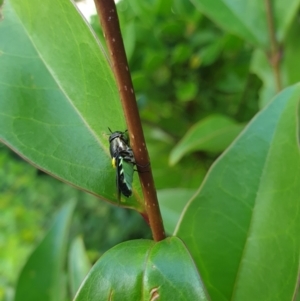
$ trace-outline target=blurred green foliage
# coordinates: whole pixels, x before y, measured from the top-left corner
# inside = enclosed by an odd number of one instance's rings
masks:
[[[137,1],[122,1],[117,5],[125,44],[149,150],[151,158],[157,188],[197,188],[216,155],[202,152],[195,152],[193,157],[185,158],[175,166],[169,166],[169,155],[174,145],[194,123],[213,113],[221,113],[227,115],[240,122],[248,121],[258,110],[258,90],[261,84],[257,77],[249,73],[252,48],[240,39],[219,29],[216,25],[205,17],[188,1],[172,0],[149,3]],[[134,212],[110,206],[85,193],[74,189],[38,171],[27,163],[21,160],[4,147],[0,147],[0,208],[0,301],[4,294],[4,288],[13,287],[17,274],[28,255],[44,234],[49,225],[49,221],[56,209],[71,198],[78,200],[73,229],[74,234],[83,233],[84,241],[91,260],[95,261],[101,253],[119,242],[140,237],[150,237],[150,232],[145,226],[143,220]],[[93,16],[92,25],[103,41],[97,17]]]
[[[191,189],[198,188],[208,169],[219,154],[201,151],[196,151],[173,166],[169,166],[169,156],[174,146],[191,127],[204,118],[216,113],[228,116],[239,123],[249,121],[258,110],[258,94],[262,84],[261,80],[249,71],[253,53],[253,47],[243,40],[229,33],[224,32],[202,14],[188,1],[182,0],[150,1],[129,1],[123,0],[118,5],[121,26],[145,133],[157,188],[161,190],[170,188]],[[94,262],[104,251],[122,241],[139,237],[150,238],[150,233],[141,217],[135,212],[115,207],[100,201],[94,197],[70,187],[38,171],[2,146],[0,152],[0,300],[11,294],[18,273],[28,255],[44,235],[53,214],[61,204],[73,198],[78,201],[72,230],[73,236],[82,233],[90,260]],[[92,25],[102,41],[102,35],[96,15],[92,20]]]
[[[258,111],[257,100],[257,92],[260,86],[260,80],[248,73],[253,49],[242,40],[221,30],[213,23],[196,10],[194,6],[188,1],[177,0],[173,1],[167,1],[154,1],[150,4],[137,1],[121,1],[118,6],[120,21],[131,71],[143,121],[150,124],[159,124],[160,128],[176,138],[180,137],[186,132],[186,128],[213,112],[223,113],[240,121],[247,121]],[[98,19],[94,17],[92,24],[99,31]]]
[[[141,217],[135,211],[119,208],[100,201],[95,197],[67,185],[39,171],[20,158],[2,144],[0,150],[0,300],[11,300],[13,289],[19,273],[27,258],[34,248],[41,240],[51,225],[54,215],[60,207],[71,199],[77,200],[77,206],[73,220],[72,235],[82,234],[90,261],[95,262],[104,251],[123,241],[141,237],[150,238],[150,231]]]
[[[118,3],[118,12],[126,50],[149,151],[157,189],[174,188],[197,188],[201,182],[206,172],[218,154],[200,151],[193,152],[192,156],[173,166],[169,166],[169,157],[174,146],[187,131],[196,123],[204,118],[216,113],[229,116],[238,122],[248,122],[258,110],[258,92],[262,82],[254,75],[249,72],[253,48],[241,39],[233,35],[224,32],[202,14],[188,1],[179,0],[169,1],[152,1],[148,3],[137,1],[122,1]],[[105,43],[99,24],[98,17],[94,16],[91,23],[101,41]]]
[[[51,188],[46,194],[44,183],[36,181],[36,176],[37,170],[18,158],[10,152],[3,146],[0,147],[0,243],[0,301],[4,294],[4,286],[12,286],[20,269],[33,246],[37,243],[44,233],[43,228],[47,227],[47,220],[45,216],[52,212],[56,205],[56,201],[51,194]]]

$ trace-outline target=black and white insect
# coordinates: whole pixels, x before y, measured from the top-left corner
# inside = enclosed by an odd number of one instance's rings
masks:
[[[109,137],[110,149],[110,153],[112,160],[112,165],[116,170],[116,180],[117,194],[118,200],[120,203],[121,193],[125,196],[129,198],[132,194],[132,187],[134,168],[136,164],[132,149],[129,144],[129,139],[127,131],[121,132],[123,131],[118,131],[112,132],[109,127],[109,130],[111,133]]]

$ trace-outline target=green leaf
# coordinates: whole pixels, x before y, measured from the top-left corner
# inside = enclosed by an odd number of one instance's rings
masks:
[[[75,295],[81,284],[91,268],[91,264],[87,256],[84,244],[82,237],[78,236],[72,242],[69,253],[69,264],[68,266],[69,270],[69,274],[70,284],[72,296],[76,296]]]
[[[179,64],[185,62],[191,56],[192,50],[187,44],[177,44],[179,45],[174,45],[173,51],[170,53],[171,57],[171,60],[173,64]]]
[[[298,59],[298,55],[300,50],[300,43],[298,37],[298,31],[299,27],[298,20],[295,20],[285,40],[284,47],[284,51],[280,65],[280,73],[281,85],[284,87],[294,84],[300,81],[300,64]],[[266,53],[265,54],[262,50],[256,49],[253,54],[251,64],[251,71],[254,73],[262,80],[263,84],[259,92],[260,96],[259,103],[260,108],[263,108],[277,93],[275,77],[274,72],[271,66]]]
[[[108,126],[113,130],[124,130],[126,127],[119,100],[117,88],[110,68],[105,55],[90,29],[81,17],[70,0],[47,0],[42,2],[37,0],[6,0],[4,7],[4,20],[0,24],[0,139],[16,152],[39,168],[64,181],[109,201],[116,202],[115,171],[111,166],[108,148]],[[139,191],[134,197],[127,199],[124,205],[143,211]]]
[[[127,23],[129,24],[124,25],[124,30],[123,34],[124,44],[126,51],[126,55],[128,60],[130,60],[134,51],[135,45],[135,27],[136,29],[134,22]]]
[[[176,233],[185,242],[193,257],[213,300],[251,301],[256,300],[272,300],[291,301],[297,287],[300,244],[300,168],[300,157],[298,137],[298,105],[300,97],[300,85],[295,85],[283,91],[264,109],[254,118],[239,137],[216,162],[208,173],[197,196],[187,205]]]
[[[292,84],[296,84],[294,83],[300,82],[300,63],[298,55],[300,51],[299,28],[299,21],[297,18],[293,23],[284,43],[284,52],[282,64],[284,67],[287,84],[291,85]]]
[[[180,101],[185,102],[192,101],[196,96],[198,91],[198,87],[196,83],[192,81],[182,82],[180,81],[175,83],[176,88],[175,92],[176,98]]]
[[[222,39],[215,39],[214,41],[210,43],[206,46],[201,47],[201,49],[199,53],[200,54],[201,66],[208,66],[213,64],[219,58],[220,54],[224,49],[224,45],[227,37],[226,36]]]
[[[259,107],[262,108],[266,106],[268,102],[270,102],[272,99],[276,94],[276,86],[274,73],[266,55],[262,50],[258,49],[256,49],[253,53],[252,57],[251,66],[251,71],[254,73],[262,80],[263,84],[259,92]]]
[[[170,155],[170,164],[173,165],[177,163],[182,157],[194,151],[204,151],[216,153],[220,152],[226,149],[229,145],[240,132],[244,126],[236,123],[235,121],[225,116],[219,115],[211,115],[200,121],[191,127],[185,135],[173,149]]]
[[[158,190],[157,193],[165,229],[167,233],[172,234],[178,222],[183,210],[187,203],[195,193],[195,189],[174,188],[176,189],[168,189]]]
[[[57,301],[64,300],[64,270],[66,255],[66,251],[71,220],[75,202],[70,202],[62,208],[58,215],[52,228],[30,256],[23,269],[19,277],[14,301]]]
[[[144,240],[128,241],[118,245],[104,254],[92,269],[76,296],[74,301],[82,301],[120,300],[124,301],[141,300],[172,300],[176,301],[185,300],[208,300],[200,278],[192,259],[183,243],[177,237],[172,237],[157,243],[149,240]]]
[[[213,1],[207,0],[192,0],[192,1],[196,7],[224,29],[256,45],[265,49],[269,49],[270,47],[265,4],[264,1],[258,0],[246,0],[242,1],[232,0],[217,0]],[[276,35],[279,42],[282,42],[289,28],[290,24],[296,15],[300,0],[290,0],[287,6],[285,0],[277,0],[275,1],[271,1],[273,5],[273,10],[276,27]]]

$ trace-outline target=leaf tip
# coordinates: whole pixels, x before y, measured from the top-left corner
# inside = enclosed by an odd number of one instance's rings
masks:
[[[175,147],[171,152],[169,158],[169,165],[172,166],[176,165],[181,158],[182,157],[180,153],[178,156],[177,147],[176,145]]]

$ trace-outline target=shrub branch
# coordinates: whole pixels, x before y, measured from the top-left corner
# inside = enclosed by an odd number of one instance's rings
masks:
[[[271,0],[264,0],[265,4],[267,21],[268,29],[270,40],[271,45],[270,62],[273,69],[273,71],[275,79],[276,88],[277,92],[281,91],[282,87],[280,72],[281,50],[279,46],[278,42],[276,38],[276,32],[275,27],[273,10]]]
[[[145,141],[140,118],[137,105],[133,86],[126,56],[122,37],[116,8],[114,0],[94,0],[109,52],[112,68],[117,84],[126,121],[130,138],[131,146],[133,150],[139,171],[139,176],[143,193],[146,211],[146,218],[149,222],[154,240],[159,241],[165,238],[165,233],[162,220],[150,164],[150,161]]]

